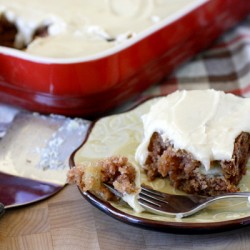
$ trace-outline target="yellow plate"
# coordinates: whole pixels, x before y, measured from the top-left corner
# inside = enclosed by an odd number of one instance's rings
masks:
[[[212,205],[208,208],[194,215],[187,218],[177,218],[154,215],[147,212],[137,214],[129,207],[122,203],[106,203],[87,191],[83,196],[100,209],[117,219],[136,226],[140,226],[161,231],[183,233],[204,233],[214,231],[223,231],[247,225],[250,223],[250,204],[248,200],[244,199],[230,200],[222,201]],[[131,162],[136,164],[134,157],[135,151],[143,136],[143,132],[141,116],[148,111],[151,105],[158,98],[154,98],[146,101],[132,110],[121,114],[109,116],[96,121],[90,129],[89,134],[82,146],[75,151],[71,158],[71,165],[93,162],[111,156],[119,155],[128,157]],[[150,184],[155,189],[170,193],[181,193],[169,185],[168,180],[159,179]],[[240,184],[241,191],[250,191],[250,180],[249,163],[247,173],[243,178]],[[142,182],[147,183],[146,176],[142,172],[141,176]]]

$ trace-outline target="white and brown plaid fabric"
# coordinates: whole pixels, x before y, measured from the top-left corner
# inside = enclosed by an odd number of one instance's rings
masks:
[[[178,89],[203,89],[212,88],[217,90],[221,90],[250,98],[250,17],[241,23],[235,28],[225,34],[209,49],[201,53],[194,58],[177,69],[171,76],[167,78],[161,83],[152,87],[143,93],[143,96],[151,95],[168,94]]]

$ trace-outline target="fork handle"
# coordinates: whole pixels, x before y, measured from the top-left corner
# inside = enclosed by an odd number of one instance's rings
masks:
[[[3,204],[1,202],[0,204],[0,217],[5,213],[5,209]]]
[[[236,193],[229,193],[221,195],[209,197],[206,202],[208,204],[213,203],[213,202],[225,199],[232,198],[248,198],[249,203],[250,201],[250,192],[240,192]]]
[[[218,197],[225,197],[230,198],[228,197],[232,198],[236,197],[249,198],[250,200],[250,192],[236,192],[234,193],[226,193],[222,195],[218,195]],[[214,196],[215,199],[217,196]]]

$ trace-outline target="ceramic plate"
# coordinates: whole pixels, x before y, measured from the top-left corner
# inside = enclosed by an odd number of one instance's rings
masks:
[[[187,233],[185,234],[215,232],[228,230],[244,226],[250,224],[250,203],[246,200],[229,200],[219,202],[200,212],[193,216],[186,218],[167,217],[155,215],[145,212],[138,214],[125,204],[119,203],[111,203],[105,202],[89,192],[82,193],[82,195],[95,206],[115,218],[126,223],[145,228],[175,233]],[[143,136],[143,131],[141,119],[141,115],[148,111],[150,106],[158,98],[154,98],[144,102],[139,106],[132,110],[122,114],[110,116],[97,120],[90,129],[88,136],[82,146],[75,151],[71,158],[71,165],[82,163],[94,162],[107,157],[117,155],[126,156],[134,164],[136,164],[134,157],[135,151]],[[181,193],[169,185],[167,180],[159,179],[150,184],[156,189],[170,193]],[[241,191],[250,191],[250,164],[246,174],[240,183],[240,187]],[[145,174],[141,173],[142,182],[148,184]]]

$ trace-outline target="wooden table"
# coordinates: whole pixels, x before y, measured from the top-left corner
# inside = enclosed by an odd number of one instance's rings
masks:
[[[75,186],[66,186],[64,189],[54,196],[48,199],[29,206],[7,210],[5,214],[0,220],[0,250],[30,250],[43,249],[47,250],[54,249],[63,250],[86,249],[90,250],[94,249],[117,250],[130,249],[134,250],[139,249],[147,250],[154,249],[176,249],[180,250],[195,249],[200,250],[207,249],[220,250],[224,249],[241,250],[250,249],[250,227],[243,228],[228,232],[205,235],[179,235],[155,232],[134,227],[120,222],[106,215],[90,204],[83,198]]]

